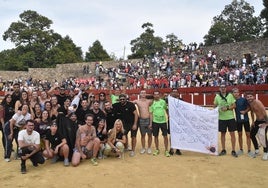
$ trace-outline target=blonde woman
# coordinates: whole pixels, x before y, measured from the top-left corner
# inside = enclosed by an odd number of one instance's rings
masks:
[[[105,146],[104,154],[105,156],[114,155],[118,157],[119,158],[121,158],[121,156],[124,151],[124,145],[126,142],[126,135],[124,134],[124,130],[122,121],[119,119],[117,119],[114,124],[114,125],[113,129],[110,130],[108,134],[108,140],[106,145]]]

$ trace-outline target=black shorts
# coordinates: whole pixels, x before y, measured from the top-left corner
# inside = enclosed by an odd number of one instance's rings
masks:
[[[130,132],[129,131],[131,132],[131,137],[136,137],[138,128],[138,126],[136,130],[134,130],[130,127],[129,126],[123,129],[125,130],[124,135],[126,135]]]
[[[249,121],[245,121],[243,122],[237,122],[237,130],[238,132],[242,132],[243,128],[244,125],[244,127],[245,132],[250,132],[250,125]]]
[[[159,134],[159,130],[160,128],[163,136],[167,136],[168,131],[167,127],[167,123],[158,123],[152,122],[152,126],[153,136],[158,136]]]
[[[227,131],[227,127],[229,132],[233,132],[237,130],[236,123],[235,119],[231,119],[229,120],[219,120],[219,132],[225,132]]]

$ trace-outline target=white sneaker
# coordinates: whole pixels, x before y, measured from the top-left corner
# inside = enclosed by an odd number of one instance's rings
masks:
[[[7,162],[10,162],[10,158],[5,158],[6,163]]]
[[[152,152],[151,148],[148,148],[147,150],[147,154],[150,154],[148,155],[152,154]]]
[[[268,160],[268,153],[266,151],[263,155],[262,160],[266,160],[264,161]]]
[[[129,155],[130,157],[134,157],[135,156],[135,152],[134,151],[130,151]]]
[[[239,155],[243,155],[243,149],[242,151],[241,149],[237,151],[236,154]]]
[[[255,152],[256,155],[260,154],[259,153],[259,149],[256,149]]]
[[[146,152],[145,148],[143,148],[140,150],[140,154],[144,154]]]
[[[250,151],[249,153],[248,151],[248,156],[252,158],[256,158],[256,156],[255,152]]]

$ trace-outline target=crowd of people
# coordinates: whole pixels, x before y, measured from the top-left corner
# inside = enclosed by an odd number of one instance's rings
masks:
[[[53,81],[33,79],[34,78],[23,79],[19,78],[14,80],[3,82],[0,77],[0,87],[2,91],[11,91],[13,83],[21,83],[21,87],[25,90],[29,89],[34,90],[50,89],[55,83],[63,86],[67,89],[77,88],[80,83],[84,83],[88,89],[101,90],[120,88],[132,89],[141,88],[145,89],[158,88],[202,87],[211,86],[218,86],[223,82],[232,85],[245,84],[249,85],[256,84],[268,84],[267,64],[268,60],[266,55],[259,55],[255,52],[251,54],[246,54],[242,57],[222,57],[218,56],[217,52],[211,51],[205,54],[195,45],[189,45],[175,53],[166,49],[150,56],[146,56],[141,60],[130,60],[115,62],[113,66],[105,64],[100,61],[95,63],[95,70],[89,70],[90,66],[83,65],[82,70],[83,75],[80,79],[72,77],[61,80],[53,80]]]
[[[146,91],[142,89],[139,94],[139,98],[133,101],[129,101],[127,95],[123,93],[117,88],[108,98],[104,92],[100,92],[97,96],[92,93],[87,93],[85,84],[81,83],[78,89],[79,93],[67,93],[64,86],[53,86],[47,91],[43,91],[39,93],[36,91],[28,92],[20,90],[20,84],[17,83],[13,85],[14,91],[6,95],[2,101],[0,107],[0,115],[2,135],[2,142],[4,150],[4,158],[6,162],[10,162],[12,152],[14,152],[16,158],[21,160],[21,173],[26,173],[26,160],[30,159],[34,167],[44,163],[49,158],[52,164],[61,160],[65,166],[78,166],[83,160],[90,159],[92,165],[98,165],[100,159],[111,157],[122,158],[127,151],[130,157],[136,156],[137,132],[140,128],[141,138],[141,147],[139,153],[156,156],[160,154],[159,137],[159,131],[161,130],[164,142],[164,149],[163,153],[167,158],[174,154],[174,149],[169,147],[169,139],[168,135],[170,131],[168,125],[167,102],[158,90],[154,91],[152,98],[148,98]],[[252,93],[246,93],[246,99],[241,97],[238,90],[234,88],[232,93],[226,93],[226,85],[220,84],[220,92],[215,97],[214,103],[219,109],[219,131],[221,134],[222,151],[218,155],[226,155],[225,137],[227,130],[230,131],[232,147],[232,156],[237,157],[243,153],[242,131],[244,127],[246,133],[248,154],[251,157],[256,157],[259,153],[259,145],[260,143],[264,149],[262,160],[268,160],[267,141],[268,118],[264,106],[260,101],[255,99]],[[236,144],[236,140],[235,131],[238,130],[239,140],[239,150],[235,152]],[[173,97],[178,98],[179,96],[177,89],[175,89],[169,94]],[[250,126],[248,115],[249,110],[252,114],[252,125]],[[176,154],[181,156],[181,151],[176,147]],[[252,140],[255,151],[251,151],[251,140]],[[259,136],[259,143],[256,138],[257,135],[263,135],[262,138]],[[237,111],[235,119],[233,110]],[[154,139],[154,151],[152,144]],[[16,147],[13,141],[16,140]]]
[[[220,92],[215,96],[214,105],[219,108],[219,131],[221,135],[221,141],[222,151],[218,154],[222,156],[227,154],[225,143],[227,129],[231,134],[232,156],[237,157],[243,153],[242,130],[246,132],[248,155],[255,158],[259,153],[259,144],[255,135],[264,135],[259,141],[264,149],[263,160],[268,160],[267,141],[267,115],[263,104],[258,100],[254,99],[252,93],[247,93],[246,98],[241,98],[238,89],[234,88],[232,93],[226,92],[226,84],[234,86],[240,84],[256,84],[267,83],[267,74],[266,61],[254,54],[253,60],[249,62],[245,57],[240,61],[229,58],[220,61],[213,51],[201,57],[193,47],[186,48],[178,54],[169,53],[167,49],[160,54],[155,54],[153,58],[145,57],[142,61],[135,63],[122,62],[117,68],[106,69],[101,63],[96,64],[97,75],[85,81],[78,81],[78,79],[70,78],[60,83],[56,81],[53,84],[47,81],[35,81],[31,79],[24,81],[15,81],[10,85],[6,84],[2,86],[4,91],[8,91],[0,105],[0,118],[5,161],[10,162],[12,153],[16,154],[14,158],[21,159],[21,173],[26,173],[26,162],[29,158],[33,165],[43,164],[48,159],[53,163],[63,161],[64,166],[78,166],[84,159],[90,159],[92,165],[98,165],[100,159],[111,157],[123,158],[127,151],[131,157],[136,156],[137,132],[140,128],[141,142],[140,154],[147,154],[156,156],[160,154],[159,137],[159,130],[162,132],[164,148],[163,154],[168,157],[174,154],[181,155],[181,151],[177,147],[175,152],[169,145],[170,141],[168,135],[170,131],[168,125],[167,101],[158,90],[158,88],[174,88],[170,94],[172,97],[179,98],[178,87],[187,87],[216,86],[220,87]],[[128,83],[124,89],[141,88],[138,99],[130,101],[122,88],[124,82]],[[236,142],[235,130],[238,130],[239,150],[235,152]],[[150,88],[156,88],[150,98],[145,91]],[[191,67],[191,72],[186,73],[181,68],[186,65]],[[252,114],[252,126],[249,122],[248,111]],[[255,152],[251,151],[251,139],[254,146]],[[87,89],[99,91],[90,94]],[[109,98],[104,90],[110,90]],[[87,67],[83,72],[87,75]],[[232,111],[235,110],[236,118]],[[154,140],[154,151],[152,144]]]

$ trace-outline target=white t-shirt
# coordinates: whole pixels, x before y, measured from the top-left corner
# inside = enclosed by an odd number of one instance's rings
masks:
[[[25,130],[21,130],[18,135],[18,141],[23,141],[27,144],[40,144],[40,134],[37,132],[35,131],[34,130],[30,136],[27,132],[27,130],[23,129]]]
[[[27,115],[23,115],[21,114],[17,113],[13,115],[12,118],[12,119],[16,121],[15,126],[20,127],[21,127],[26,124],[26,121],[30,119],[31,119],[31,114],[29,113],[25,114]]]

